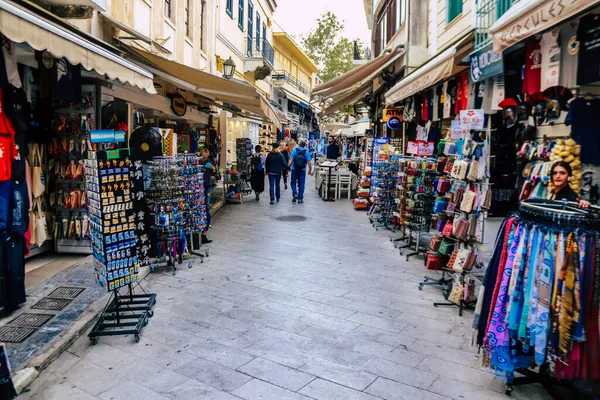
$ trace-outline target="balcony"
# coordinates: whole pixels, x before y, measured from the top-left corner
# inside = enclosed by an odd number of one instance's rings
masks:
[[[263,79],[270,75],[274,68],[274,50],[270,43],[265,39],[258,39],[251,37],[247,37],[246,42],[246,50],[245,54],[247,58],[245,64],[245,72],[254,72],[257,80]]]
[[[292,77],[288,72],[281,70],[277,71],[273,71],[272,78],[274,84],[280,84],[287,83],[297,89],[301,92],[305,94],[310,95],[310,89],[296,78]]]
[[[520,0],[476,0],[476,20],[475,43],[475,49],[477,50],[482,48],[491,43],[492,39],[489,33],[489,28],[515,3]]]

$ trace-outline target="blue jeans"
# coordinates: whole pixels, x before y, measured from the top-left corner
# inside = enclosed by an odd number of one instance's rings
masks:
[[[299,200],[303,200],[304,193],[305,187],[306,174],[306,170],[292,170],[291,185],[294,198],[295,196]]]
[[[280,188],[281,174],[275,174],[277,175],[269,174],[268,174],[270,190],[270,200],[274,202],[275,198],[278,200],[280,199]]]

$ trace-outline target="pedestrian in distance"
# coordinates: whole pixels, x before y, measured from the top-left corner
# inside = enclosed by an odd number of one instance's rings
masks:
[[[328,161],[329,160],[337,160],[339,156],[340,151],[339,147],[335,142],[334,138],[331,136],[329,136],[328,141],[327,152],[326,152]]]
[[[260,195],[264,190],[264,180],[265,176],[264,172],[265,162],[265,156],[261,153],[263,148],[259,145],[255,145],[255,154],[251,157],[251,188],[255,191],[256,201],[260,201]]]
[[[290,157],[290,152],[287,147],[285,143],[281,143],[280,147],[280,151],[284,158],[286,163],[286,165],[283,171],[282,170],[282,174],[284,185],[284,189],[287,190],[288,188],[287,182],[288,180],[288,172],[289,174],[288,165]]]
[[[306,169],[308,166],[308,173],[312,175],[312,163],[310,154],[306,147],[306,140],[302,137],[299,141],[297,146],[293,149],[288,165],[291,167],[292,173],[291,183],[293,195],[293,203],[297,202],[301,204],[304,203],[304,195],[306,176]]]
[[[287,169],[287,164],[284,157],[281,152],[279,142],[274,143],[271,151],[266,158],[266,170],[269,180],[270,200],[270,204],[273,205],[275,201],[279,202],[281,193],[280,188],[281,177],[283,172]]]

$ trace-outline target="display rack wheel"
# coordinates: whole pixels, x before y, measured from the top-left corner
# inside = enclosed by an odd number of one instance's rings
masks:
[[[138,343],[140,342],[140,336],[139,334],[135,334],[135,342]]]
[[[193,266],[193,261],[190,261],[188,265],[188,267],[190,270]]]
[[[209,250],[205,250],[205,257],[209,257]]]
[[[408,262],[409,261],[409,257],[411,256],[407,255],[406,256],[406,261]]]
[[[419,290],[423,290],[423,284],[419,284],[418,288]]]
[[[144,325],[144,327],[148,325],[148,321],[149,322],[147,318],[144,320],[143,327]]]
[[[149,310],[147,313],[149,318],[153,317],[154,313],[154,311],[153,310]],[[149,320],[146,320],[146,324],[148,321]]]
[[[378,228],[376,226],[375,230],[378,231]]]
[[[98,338],[96,337],[90,337],[90,340],[92,345],[96,345],[98,342]]]
[[[172,273],[172,276],[176,276],[176,270],[174,269]]]
[[[514,389],[514,387],[509,385],[506,385],[505,388],[505,394],[508,396],[512,396],[512,393]]]

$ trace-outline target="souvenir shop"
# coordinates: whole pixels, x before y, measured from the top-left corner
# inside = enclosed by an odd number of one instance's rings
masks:
[[[116,50],[103,42],[85,37],[83,49],[65,38],[75,35],[76,31],[61,31],[54,25],[52,45],[60,47],[59,53],[68,55],[63,58],[54,58],[52,51],[22,35],[24,24],[39,37],[50,34],[44,29],[45,18],[39,25],[29,24],[11,12],[18,12],[31,18],[42,18],[18,7],[11,11],[1,10],[3,17],[13,22],[2,27],[0,63],[1,112],[0,147],[0,263],[3,267],[0,278],[0,307],[3,313],[9,313],[25,301],[25,258],[49,251],[99,256],[93,231],[99,222],[90,202],[98,205],[107,193],[115,193],[116,189],[108,191],[108,186],[91,191],[85,163],[91,153],[123,150],[137,145],[160,156],[186,152],[194,153],[206,145],[218,157],[219,145],[217,132],[210,129],[208,115],[189,106],[177,96],[166,97],[157,94],[152,74],[137,65],[113,55],[100,57]],[[121,249],[125,240],[133,241],[147,252],[150,246],[142,242],[151,239],[123,228],[125,223],[132,224],[131,215],[116,214],[127,210],[125,196],[133,202],[130,195],[122,194],[131,191],[132,182],[122,159],[110,169],[110,184],[122,192],[108,201],[121,201],[109,205],[124,208],[112,212],[114,225],[121,228],[110,239]],[[179,232],[200,233],[207,228],[206,215],[196,217],[194,230],[183,229]],[[133,276],[120,276],[111,283],[114,288],[133,282]],[[151,126],[155,137],[132,135],[130,127],[147,130]],[[111,288],[106,269],[102,275],[96,270],[96,276],[107,288]],[[154,214],[152,206],[147,206],[149,222],[146,227],[154,226]],[[181,225],[176,215],[167,220],[175,226]],[[109,76],[97,73],[107,67],[112,68]],[[203,192],[196,201],[205,202]],[[140,258],[136,265],[150,262]],[[184,249],[174,245],[161,248]],[[128,154],[127,164],[133,160]]]

